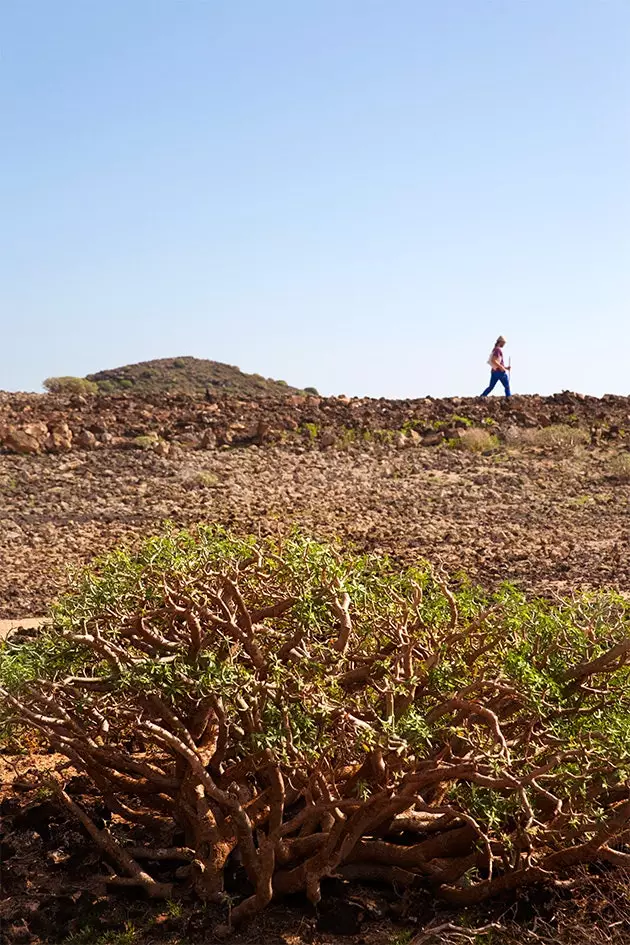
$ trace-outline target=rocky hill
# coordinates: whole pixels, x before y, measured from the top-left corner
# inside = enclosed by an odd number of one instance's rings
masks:
[[[252,398],[286,394],[297,391],[281,380],[268,379],[256,374],[246,374],[237,367],[215,361],[190,357],[179,357],[153,360],[102,371],[88,376],[87,380],[95,382],[102,393],[111,393],[127,391],[139,394],[182,393],[203,396],[206,390],[228,394],[239,397]]]

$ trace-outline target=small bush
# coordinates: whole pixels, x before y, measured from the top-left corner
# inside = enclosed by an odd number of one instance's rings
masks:
[[[589,442],[589,435],[587,431],[581,428],[562,424],[555,424],[544,428],[536,429],[519,429],[514,434],[514,440],[522,445],[558,450],[584,445]]]
[[[144,450],[153,449],[160,441],[159,436],[155,433],[150,433],[145,435],[141,435],[134,437],[133,442],[136,448]]]
[[[97,384],[84,378],[68,376],[62,377],[53,377],[45,379],[42,386],[50,393],[59,394],[68,394],[91,395],[98,393],[99,388]]]
[[[401,432],[406,436],[413,432],[417,432],[423,428],[424,424],[422,420],[409,418],[405,421],[402,426],[399,432]]]
[[[470,428],[474,425],[472,420],[466,417],[455,414],[453,414],[451,418],[451,423],[456,426]]]
[[[507,586],[491,600],[463,579],[452,590],[426,566],[403,569],[385,557],[350,555],[297,534],[283,540],[238,538],[218,528],[201,528],[149,540],[136,554],[117,550],[77,579],[73,589],[54,610],[54,626],[35,640],[0,647],[0,691],[4,724],[31,724],[90,779],[100,807],[116,815],[100,830],[87,809],[56,780],[55,794],[118,871],[118,881],[172,901],[181,886],[208,900],[223,902],[225,874],[241,876],[230,915],[234,924],[263,909],[275,895],[304,892],[317,903],[323,877],[390,880],[400,888],[426,884],[452,904],[469,905],[563,873],[581,862],[617,860],[630,824],[630,638],[627,631],[630,605],[616,596],[592,596],[560,606],[526,598]],[[187,869],[166,867],[169,856]]]
[[[220,481],[219,477],[215,473],[205,470],[203,470],[196,473],[191,479],[191,483],[196,486],[204,488],[211,488],[219,485]]]
[[[337,431],[338,435],[338,445],[342,448],[348,448],[354,445],[359,438],[359,433],[355,428],[343,426]]]
[[[453,445],[457,448],[473,452],[486,452],[497,448],[499,444],[497,437],[488,432],[487,430],[475,427],[471,427],[462,430],[459,437],[453,441]]]
[[[625,482],[630,481],[630,453],[616,453],[607,460],[606,469],[608,475],[620,481]]]
[[[315,396],[319,396],[319,394],[318,390],[314,387],[306,387],[305,389],[304,387],[304,392],[310,395]]]

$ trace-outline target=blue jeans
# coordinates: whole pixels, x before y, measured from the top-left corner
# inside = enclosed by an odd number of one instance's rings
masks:
[[[509,378],[507,371],[500,371],[492,370],[490,384],[480,396],[485,397],[489,395],[499,381],[501,382],[505,390],[506,397],[511,397]]]

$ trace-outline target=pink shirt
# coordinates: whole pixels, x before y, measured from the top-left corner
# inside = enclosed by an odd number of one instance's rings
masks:
[[[504,369],[504,362],[503,355],[501,347],[497,346],[493,350],[490,358],[496,360]]]

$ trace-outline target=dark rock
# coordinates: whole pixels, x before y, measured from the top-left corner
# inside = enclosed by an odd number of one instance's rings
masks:
[[[85,450],[90,450],[95,448],[98,442],[94,433],[89,430],[85,429],[78,434],[74,441],[77,448]]]
[[[3,863],[14,856],[15,856],[16,852],[15,847],[8,842],[4,841],[0,841],[0,863]]]
[[[536,428],[540,425],[538,417],[524,411],[515,411],[513,415],[515,421],[521,426],[529,428]]]
[[[327,899],[320,903],[317,922],[317,931],[337,935],[356,935],[360,933],[361,927],[366,917],[366,909],[360,904],[352,901],[336,899]]]
[[[50,825],[52,820],[58,818],[60,813],[58,808],[53,801],[47,800],[28,807],[14,818],[14,829],[28,829],[32,830],[45,840],[49,839],[50,835]]]
[[[211,430],[206,430],[203,435],[200,441],[200,448],[204,450],[212,450],[216,448],[217,444],[217,437],[215,433]]]

